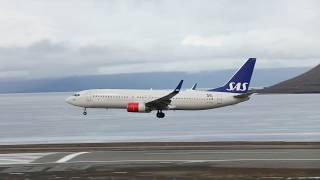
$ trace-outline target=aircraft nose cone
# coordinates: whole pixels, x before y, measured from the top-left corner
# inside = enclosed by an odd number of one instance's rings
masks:
[[[73,97],[68,97],[65,101],[69,104],[73,105]]]

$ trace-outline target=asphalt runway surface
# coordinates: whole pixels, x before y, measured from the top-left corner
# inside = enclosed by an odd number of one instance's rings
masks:
[[[260,179],[291,179],[320,179],[320,143],[228,143],[178,143],[134,144],[91,144],[53,145],[43,145],[1,146],[0,163],[0,177],[11,179],[53,179],[66,178],[71,179],[75,178],[90,179],[166,179],[243,179],[259,178]]]

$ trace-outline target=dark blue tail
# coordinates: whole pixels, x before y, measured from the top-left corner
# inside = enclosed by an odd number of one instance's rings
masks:
[[[211,91],[221,92],[240,93],[246,93],[248,90],[250,83],[251,78],[255,64],[256,60],[256,58],[249,58],[248,60],[236,73],[229,81],[227,84],[221,87],[214,89],[208,90]]]

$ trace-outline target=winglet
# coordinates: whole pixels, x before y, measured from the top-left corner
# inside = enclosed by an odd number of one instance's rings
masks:
[[[181,80],[176,88],[175,88],[174,92],[178,93],[180,90],[182,86],[183,82],[183,80]]]
[[[197,84],[196,82],[192,87],[191,90],[196,90]]]

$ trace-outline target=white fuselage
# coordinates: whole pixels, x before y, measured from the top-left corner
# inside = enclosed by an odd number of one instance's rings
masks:
[[[73,96],[69,97],[66,101],[71,104],[77,106],[87,108],[111,108],[126,109],[128,104],[133,102],[146,103],[151,101],[162,97],[170,93],[170,90],[140,90],[118,89],[95,89],[93,90],[88,90],[79,92],[77,96]],[[243,98],[239,98],[233,97],[238,94],[232,93],[215,92],[205,91],[190,90],[182,91],[171,99],[171,103],[166,110],[203,110],[210,109],[236,104],[245,101],[249,99],[249,97]]]

